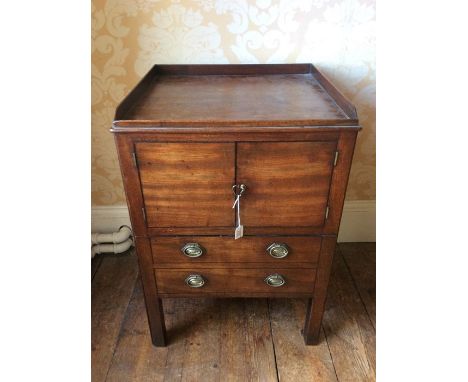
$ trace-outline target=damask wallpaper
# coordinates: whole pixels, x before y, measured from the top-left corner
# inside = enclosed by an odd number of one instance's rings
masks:
[[[92,205],[113,205],[126,203],[112,135],[109,131],[116,106],[153,64],[188,63],[266,63],[313,62],[356,105],[363,130],[359,136],[347,196],[348,200],[375,200],[375,0],[139,0],[92,0]]]

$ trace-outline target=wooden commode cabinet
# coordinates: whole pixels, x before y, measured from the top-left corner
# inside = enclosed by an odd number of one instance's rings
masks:
[[[355,109],[312,64],[285,64],[281,65],[155,65],[118,107],[112,129],[115,136],[135,240],[152,339],[155,346],[165,346],[166,340],[162,299],[169,297],[301,297],[309,299],[309,308],[305,319],[304,336],[307,345],[318,341],[333,256],[357,132],[360,130]]]

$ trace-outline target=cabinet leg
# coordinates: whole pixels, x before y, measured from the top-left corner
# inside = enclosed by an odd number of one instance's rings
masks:
[[[140,273],[143,289],[150,332],[153,345],[160,347],[166,346],[166,333],[163,308],[162,302],[157,293],[153,269],[152,257],[150,243],[148,238],[135,237],[135,246],[138,258]]]
[[[162,300],[147,290],[153,288],[145,288],[145,283],[142,276],[144,296],[148,321],[150,332],[151,337],[153,345],[158,347],[162,347],[166,346],[166,333]]]
[[[320,331],[323,313],[323,307],[321,308],[314,299],[308,299],[308,305],[303,333],[304,339],[306,345],[315,345],[319,344]]]
[[[161,299],[157,298],[151,301],[150,303],[146,302],[147,312],[151,338],[153,345],[157,347],[165,347],[167,343],[166,338],[166,330],[165,325],[163,308]]]
[[[322,243],[318,267],[317,270],[315,288],[313,297],[308,300],[308,305],[303,333],[304,339],[306,345],[315,345],[319,343],[321,324],[324,311],[328,285],[329,281],[336,242],[336,236],[327,236],[322,238]]]

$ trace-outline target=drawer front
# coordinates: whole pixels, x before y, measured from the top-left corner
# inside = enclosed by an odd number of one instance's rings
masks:
[[[232,237],[205,236],[157,237],[151,240],[153,258],[156,267],[165,263],[177,266],[190,266],[196,263],[269,263],[273,264],[298,263],[306,263],[317,264],[319,256],[321,243],[321,238],[308,236],[300,237],[281,237],[277,236],[261,237],[246,237],[236,240]]]
[[[225,268],[207,269],[196,267],[189,269],[155,269],[157,288],[159,294],[201,295],[206,294],[268,294],[297,293],[307,294],[313,292],[316,272],[316,270],[311,268],[297,269],[277,268],[271,267],[264,269],[255,269]],[[192,282],[192,287],[187,284]],[[283,280],[284,284],[280,285]]]
[[[247,227],[302,227],[306,226],[317,227],[322,226],[325,222],[328,199],[336,147],[336,142],[242,142],[237,145],[237,183],[246,185],[247,189],[242,197],[241,210],[242,222]]]

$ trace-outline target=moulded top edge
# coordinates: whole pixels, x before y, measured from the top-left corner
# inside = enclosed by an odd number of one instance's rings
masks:
[[[156,132],[179,133],[233,133],[256,132],[303,132],[307,131],[324,132],[360,130],[362,128],[359,124],[351,125],[282,125],[266,126],[250,125],[209,126],[205,125],[177,126],[152,125],[136,124],[129,126],[122,126],[117,123],[125,121],[115,121],[110,131],[114,133],[147,133]],[[135,123],[140,121],[131,121]]]

